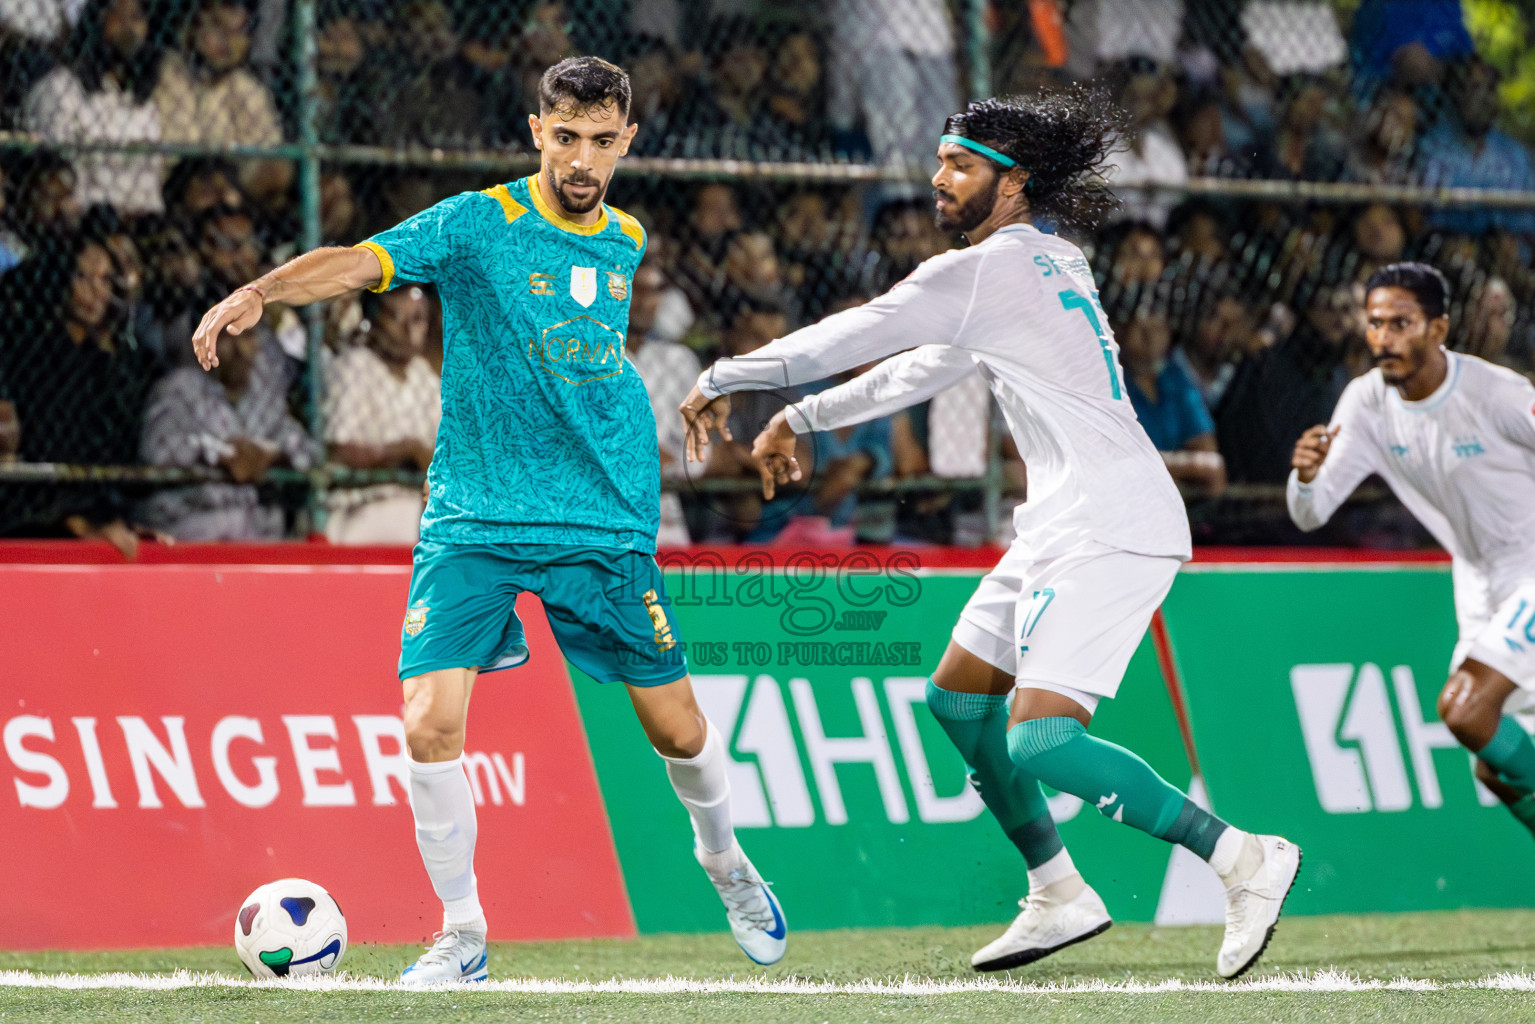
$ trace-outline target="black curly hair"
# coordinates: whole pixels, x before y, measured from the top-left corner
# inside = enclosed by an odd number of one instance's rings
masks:
[[[1130,118],[1101,86],[1075,84],[1042,90],[1030,96],[1006,96],[971,102],[965,111],[949,116],[943,133],[957,135],[985,144],[1017,162],[1030,176],[1024,191],[1031,210],[1037,215],[1089,228],[1119,207],[1118,201],[1107,186],[1102,173],[1108,156],[1122,145]],[[991,161],[1002,172],[1001,164]]]
[[[627,73],[616,65],[596,56],[582,56],[563,59],[546,70],[540,79],[538,91],[542,115],[554,110],[564,114],[613,104],[626,122],[631,104],[631,86]]]

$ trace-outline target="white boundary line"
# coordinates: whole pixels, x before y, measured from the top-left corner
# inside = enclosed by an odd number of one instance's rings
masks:
[[[1030,983],[984,978],[950,980],[914,977],[837,983],[757,978],[704,980],[674,977],[596,981],[527,978],[499,980],[450,988],[455,997],[476,992],[554,995],[628,994],[645,995],[694,994],[935,996],[980,993],[1023,995],[1217,993],[1236,994],[1262,992],[1337,993],[1393,991],[1436,992],[1455,990],[1485,990],[1535,992],[1535,974],[1504,972],[1469,981],[1453,982],[1400,978],[1389,981],[1367,979],[1335,969],[1306,974],[1279,974],[1230,983],[1171,979],[1153,982],[1088,980],[1073,982]],[[407,987],[394,980],[341,976],[259,981],[225,975],[180,971],[169,974],[116,973],[90,974],[41,974],[28,971],[0,971],[0,987],[61,990],[118,989],[161,991],[192,989],[272,989],[316,993],[377,991],[421,993],[421,988]]]
[[[1392,573],[1407,571],[1447,574],[1452,570],[1449,561],[1406,561],[1336,562],[1317,561],[1313,562],[1194,562],[1184,563],[1179,570],[1181,574],[1288,573],[1326,573],[1347,572]]]

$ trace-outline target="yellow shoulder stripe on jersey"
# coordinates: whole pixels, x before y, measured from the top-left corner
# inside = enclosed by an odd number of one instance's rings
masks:
[[[633,240],[638,249],[643,249],[645,242],[645,231],[636,218],[615,207],[607,207],[615,216],[622,232]]]
[[[556,210],[551,208],[541,193],[537,173],[527,179],[530,195],[537,210],[544,219],[554,226],[568,232],[581,235],[596,235],[607,227],[608,221],[605,207],[596,223],[587,225],[569,219]]]
[[[506,221],[509,225],[528,212],[526,207],[511,196],[506,184],[498,184],[481,192],[495,199],[503,209]]]
[[[383,247],[372,241],[365,241],[357,244],[353,248],[362,248],[373,252],[377,257],[382,269],[381,277],[378,284],[369,288],[371,292],[381,293],[387,291],[395,275],[395,266],[391,256]]]

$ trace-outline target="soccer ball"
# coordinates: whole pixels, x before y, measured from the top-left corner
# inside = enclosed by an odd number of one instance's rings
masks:
[[[294,977],[328,974],[335,969],[347,947],[347,928],[339,903],[322,887],[306,880],[288,877],[259,887],[243,901],[236,918],[234,936],[236,952],[255,978]]]

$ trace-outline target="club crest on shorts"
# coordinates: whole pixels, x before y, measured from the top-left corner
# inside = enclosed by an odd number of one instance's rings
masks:
[[[664,652],[675,646],[675,640],[665,610],[659,603],[657,591],[651,588],[642,597],[654,628],[654,637],[658,652]]]
[[[408,610],[404,623],[404,633],[409,636],[414,636],[420,633],[424,627],[429,607],[425,605],[419,605]]]
[[[610,296],[617,301],[624,301],[628,295],[628,283],[626,278],[621,274],[613,272],[605,272],[607,276],[607,285]]]
[[[597,279],[595,267],[581,267],[573,265],[571,269],[571,278],[570,291],[571,297],[584,307],[589,307],[596,298]]]

